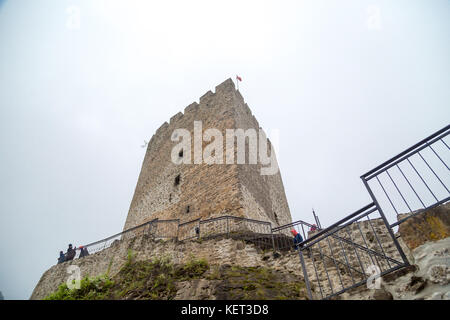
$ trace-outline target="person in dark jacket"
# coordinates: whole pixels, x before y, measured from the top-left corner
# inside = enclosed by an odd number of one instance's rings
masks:
[[[291,232],[294,238],[293,240],[295,249],[296,251],[298,248],[298,244],[299,244],[304,241],[303,240],[302,236],[294,229],[292,229]]]
[[[72,244],[69,244],[69,246],[65,256],[65,261],[69,261],[74,259],[76,253],[75,249],[72,248]]]
[[[80,253],[79,258],[81,258],[85,256],[89,255],[87,248],[83,246],[80,246],[79,249],[80,249]]]
[[[65,256],[63,252],[64,251],[60,251],[60,255],[58,259],[58,264],[63,263],[65,260]]]

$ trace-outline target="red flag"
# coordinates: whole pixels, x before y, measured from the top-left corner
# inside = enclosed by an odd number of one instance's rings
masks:
[[[242,81],[242,78],[236,75],[236,79],[240,81]]]

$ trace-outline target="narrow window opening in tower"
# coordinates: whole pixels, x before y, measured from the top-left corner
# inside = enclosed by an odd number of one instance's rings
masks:
[[[186,208],[186,213],[189,213],[190,212],[190,208],[189,204]]]
[[[179,157],[182,158],[183,156],[183,148],[179,153]]]
[[[174,185],[177,186],[180,184],[181,177],[179,176],[181,175],[177,175],[175,178]]]
[[[169,197],[169,202],[171,202],[172,198],[172,194],[170,194]]]
[[[278,216],[275,211],[274,214],[275,220],[278,225],[280,224],[278,218]]]

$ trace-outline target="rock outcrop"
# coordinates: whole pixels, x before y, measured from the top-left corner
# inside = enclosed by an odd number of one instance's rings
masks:
[[[435,241],[444,239],[450,236],[450,203],[449,203],[430,209],[425,212],[413,217],[411,217],[399,226],[399,232],[403,240],[408,246],[410,249],[414,249],[429,241]],[[399,219],[406,217],[404,216],[400,216]]]
[[[249,270],[258,267],[266,268],[273,277],[273,286],[277,287],[277,283],[294,282],[304,283],[297,256],[282,255],[286,258],[275,261],[264,260],[268,253],[245,241],[223,238],[217,238],[205,241],[186,241],[182,242],[154,240],[144,235],[132,239],[117,241],[110,247],[99,252],[79,259],[62,263],[54,266],[45,272],[34,290],[30,299],[42,299],[58,289],[58,286],[67,281],[70,275],[67,271],[69,266],[79,266],[81,278],[88,277],[92,278],[107,274],[112,278],[116,277],[128,262],[131,251],[135,261],[150,261],[154,259],[167,259],[175,265],[182,265],[187,263],[193,258],[206,260],[214,271],[217,267],[222,282],[218,282],[208,278],[208,273],[204,278],[192,279],[194,281],[181,282],[177,283],[178,292],[174,295],[178,298],[195,299],[205,298],[209,294],[209,298],[226,298],[224,287],[229,286],[231,280],[230,276],[232,268],[241,268],[241,273],[247,272],[250,279],[255,276]],[[293,298],[293,294],[287,295],[284,288],[278,287],[277,292],[267,291],[266,284],[260,291],[260,295],[269,294],[269,298],[284,297]],[[297,298],[306,299],[306,294],[299,294]],[[236,287],[237,294],[235,298],[239,298],[239,289]],[[257,298],[248,292],[244,292],[250,297]],[[238,277],[233,281],[244,280]]]

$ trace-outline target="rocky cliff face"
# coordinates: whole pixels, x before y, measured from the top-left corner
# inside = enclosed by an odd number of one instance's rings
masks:
[[[129,261],[131,251],[134,263],[149,262],[158,259],[166,259],[176,268],[190,263],[192,259],[203,259],[208,263],[208,268],[203,275],[188,279],[174,278],[175,291],[172,298],[181,299],[239,299],[243,298],[292,299],[306,299],[302,274],[297,255],[274,261],[272,252],[265,252],[248,243],[239,240],[229,239],[214,239],[206,241],[188,241],[182,242],[154,240],[145,236],[139,236],[133,239],[117,241],[114,245],[102,251],[77,260],[62,263],[54,266],[44,273],[29,299],[41,299],[58,290],[59,285],[67,281],[70,275],[67,271],[69,266],[79,266],[81,278],[88,277],[92,278],[108,274],[109,278],[120,282],[120,274]],[[249,283],[256,279],[261,280],[249,287]],[[296,284],[290,287],[281,284]]]
[[[70,290],[66,284],[59,285],[58,290],[45,298],[49,300],[87,299],[92,300],[116,300],[120,299],[127,300],[171,300],[176,299],[189,300],[218,299],[222,300],[269,299],[306,299],[305,283],[293,275],[277,272],[269,268],[260,266],[254,267],[248,267],[232,266],[228,264],[217,266],[210,266],[206,260],[191,258],[186,264],[174,264],[167,258],[139,261],[135,261],[134,256],[130,255],[127,262],[116,275],[112,277],[107,274],[99,277],[82,279],[79,288]]]
[[[409,258],[411,265],[407,267],[387,275],[382,278],[380,289],[370,290],[363,286],[343,294],[339,298],[349,300],[450,300],[450,238],[446,238],[435,242],[427,242],[420,246],[408,252]]]
[[[414,249],[429,241],[435,241],[444,239],[450,236],[450,203],[445,204],[431,209],[426,212],[410,218],[399,226],[399,232],[403,240],[410,249]],[[400,220],[406,216],[399,216]]]
[[[411,263],[414,267],[410,273],[406,275],[385,283],[385,289],[392,294],[394,299],[406,299],[410,300],[423,299],[450,300],[450,238],[446,238],[435,242],[427,242],[411,251]]]
[[[400,243],[407,256],[411,266],[389,274],[382,278],[380,290],[369,290],[364,286],[343,294],[340,298],[347,299],[385,299],[408,300],[442,300],[450,300],[450,202],[429,210],[407,220],[400,225],[398,234]],[[400,216],[400,220],[406,216]]]

